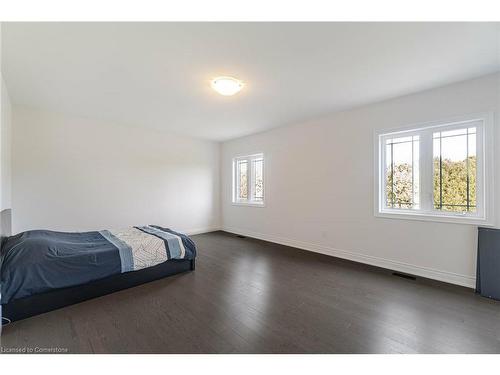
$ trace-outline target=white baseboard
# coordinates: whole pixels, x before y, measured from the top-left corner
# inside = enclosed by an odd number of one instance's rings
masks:
[[[223,227],[222,230],[228,232],[288,246],[332,256],[357,262],[375,266],[409,274],[423,277],[470,288],[475,288],[475,277],[413,265],[406,263],[344,250],[333,248],[318,244],[302,242],[302,241],[264,234],[231,227]]]
[[[193,235],[207,233],[221,230],[221,227],[219,226],[215,226],[217,227],[209,227],[194,229],[188,230],[184,230],[178,232],[188,235]]]

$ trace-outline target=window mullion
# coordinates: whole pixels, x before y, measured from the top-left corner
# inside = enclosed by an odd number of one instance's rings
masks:
[[[248,169],[247,167],[247,198],[248,202],[249,202],[253,201],[254,193],[254,168],[251,157],[250,159],[249,157],[247,160]]]
[[[232,173],[233,183],[232,196],[232,200],[234,203],[237,199],[238,186],[237,175],[238,175],[237,168],[237,162],[234,158],[233,160]]]
[[[485,183],[486,179],[486,175],[484,174],[488,171],[484,167],[483,163],[485,162],[486,156],[484,152],[484,147],[486,146],[484,136],[484,132],[485,130],[482,124],[478,124],[476,130],[476,206],[477,212],[481,215],[486,215],[486,207],[485,203],[486,187]]]
[[[235,194],[235,200],[240,200],[240,165],[238,160],[235,160],[235,182],[236,190],[234,194]]]
[[[428,212],[432,211],[433,207],[433,154],[432,131],[423,131],[420,135],[420,169],[420,199],[421,209]]]

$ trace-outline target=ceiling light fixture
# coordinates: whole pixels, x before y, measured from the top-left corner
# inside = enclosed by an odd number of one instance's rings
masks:
[[[222,95],[227,96],[231,96],[237,93],[243,88],[244,84],[239,80],[232,77],[224,76],[218,77],[213,79],[211,83],[211,87],[217,92]]]

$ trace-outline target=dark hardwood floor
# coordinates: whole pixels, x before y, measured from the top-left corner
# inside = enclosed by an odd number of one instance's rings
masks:
[[[244,239],[222,232],[192,236],[199,247],[196,271],[164,279],[14,323],[3,328],[2,347],[61,348],[73,353],[500,353],[500,303],[477,296],[469,289],[423,279],[409,280],[393,276],[389,271],[249,238]]]

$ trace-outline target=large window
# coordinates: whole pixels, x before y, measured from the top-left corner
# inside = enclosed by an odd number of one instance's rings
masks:
[[[380,216],[413,218],[472,223],[489,224],[492,220],[491,196],[493,179],[492,172],[491,146],[487,136],[489,120],[488,116],[476,116],[443,123],[434,123],[402,130],[376,134],[377,156],[376,191],[376,214]]]
[[[248,156],[238,157],[233,159],[233,203],[263,206],[264,202],[264,158],[263,154],[257,154]]]

